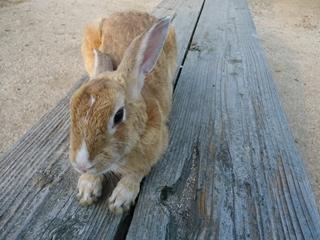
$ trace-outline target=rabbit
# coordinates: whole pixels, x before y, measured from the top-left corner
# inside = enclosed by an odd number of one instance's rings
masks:
[[[133,205],[140,190],[140,184],[142,180],[161,157],[167,148],[169,135],[167,124],[172,103],[173,81],[177,65],[177,51],[175,31],[168,17],[159,19],[147,13],[130,11],[112,14],[109,18],[99,20],[86,26],[84,39],[81,49],[85,64],[90,80],[79,88],[72,96],[70,104],[71,123],[70,136],[70,163],[81,174],[78,181],[78,197],[81,204],[92,204],[101,196],[104,173],[111,172],[120,175],[120,179],[108,200],[109,209],[113,212],[120,214],[129,209]]]

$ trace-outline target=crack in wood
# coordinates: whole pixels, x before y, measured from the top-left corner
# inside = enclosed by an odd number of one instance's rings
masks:
[[[202,222],[200,212],[204,210],[199,209],[200,204],[198,202],[198,190],[197,188],[199,169],[200,154],[199,147],[200,142],[198,140],[193,144],[190,155],[190,158],[186,160],[182,170],[181,176],[178,179],[173,185],[163,187],[160,192],[160,203],[169,210],[170,217],[170,221],[168,225],[167,233],[170,239],[186,239],[193,235],[193,229]],[[202,199],[202,204],[205,204],[204,199]]]

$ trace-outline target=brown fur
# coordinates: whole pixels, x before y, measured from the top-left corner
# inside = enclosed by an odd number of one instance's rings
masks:
[[[132,100],[128,94],[131,84],[135,81],[131,74],[134,59],[130,56],[124,59],[125,52],[132,40],[150,28],[158,19],[146,13],[136,12],[115,13],[109,17],[87,27],[82,47],[82,52],[86,69],[89,75],[93,75],[94,62],[93,49],[97,48],[102,52],[110,55],[116,71],[103,73],[80,88],[73,96],[71,102],[71,137],[70,160],[74,161],[76,153],[80,148],[83,140],[86,142],[90,159],[94,165],[98,174],[103,173],[113,162],[119,166],[116,171],[123,176],[119,183],[124,185],[129,189],[138,189],[141,180],[150,170],[166,149],[168,141],[168,130],[166,124],[171,109],[172,91],[172,80],[176,67],[176,42],[174,28],[170,27],[166,42],[156,65],[151,73],[146,76],[140,99]],[[107,124],[115,110],[116,102],[124,98],[127,117],[117,128],[115,134],[109,134],[107,130]],[[97,99],[91,107],[90,103],[90,97]],[[131,49],[132,56],[136,53],[138,49]],[[136,42],[139,43],[139,37]]]

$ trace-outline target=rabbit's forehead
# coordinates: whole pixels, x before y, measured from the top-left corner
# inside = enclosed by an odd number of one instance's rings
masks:
[[[107,81],[102,83],[102,84],[97,81],[92,84],[88,86],[87,93],[87,100],[89,108],[95,108],[95,111],[99,112],[100,111],[106,112],[107,114],[111,114],[117,106],[118,106],[119,102],[124,102],[124,98],[125,94],[123,89],[112,81]]]
[[[113,89],[106,89],[97,93],[93,93],[89,95],[88,102],[88,112],[92,112],[90,113],[102,119],[97,119],[97,121],[101,120],[104,121],[112,116],[117,109],[122,106],[124,105],[124,94],[120,92]]]
[[[76,119],[76,123],[81,124],[84,128],[90,125],[95,124],[101,126],[105,125],[106,121],[114,115],[115,111],[124,105],[124,101],[125,97],[124,92],[118,89],[110,88],[106,88],[102,89],[99,89],[99,91],[84,91],[80,94],[75,97],[72,102],[72,107],[74,115]]]

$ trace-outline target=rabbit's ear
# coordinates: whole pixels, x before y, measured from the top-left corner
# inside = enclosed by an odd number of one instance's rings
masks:
[[[91,77],[91,79],[95,78],[98,75],[103,72],[108,71],[113,71],[113,66],[112,61],[109,55],[98,50],[99,49],[94,49],[94,60],[93,73]]]
[[[122,62],[120,63],[119,70],[128,74],[132,77],[128,84],[128,88],[129,94],[133,99],[137,99],[143,86],[144,82],[145,75],[152,71],[160,55],[166,39],[169,27],[170,21],[170,17],[165,18],[161,19],[156,23],[147,31],[141,35],[134,39],[126,51],[123,58]]]

